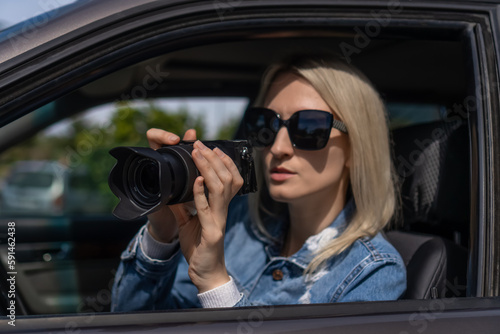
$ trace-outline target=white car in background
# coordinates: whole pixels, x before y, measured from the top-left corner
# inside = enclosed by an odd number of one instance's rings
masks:
[[[3,213],[13,212],[23,214],[46,212],[47,213],[62,213],[64,206],[63,198],[67,175],[67,167],[55,161],[34,161],[21,161],[16,163],[12,168],[9,174],[4,181],[1,193],[2,201],[0,207]]]

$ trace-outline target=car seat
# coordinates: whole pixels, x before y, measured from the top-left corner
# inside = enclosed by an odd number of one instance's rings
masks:
[[[392,134],[394,145],[394,160],[397,173],[400,179],[401,189],[402,214],[395,225],[401,230],[386,232],[386,237],[400,253],[407,268],[407,290],[403,298],[408,299],[421,299],[466,296],[467,251],[466,246],[468,238],[470,210],[469,201],[469,161],[468,130],[465,121],[457,118],[453,121],[441,121],[411,126],[394,130]]]

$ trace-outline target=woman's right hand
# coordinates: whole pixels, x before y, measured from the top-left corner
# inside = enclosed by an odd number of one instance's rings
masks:
[[[148,229],[151,236],[156,240],[165,243],[171,242],[178,236],[178,226],[172,208],[178,206],[177,212],[189,216],[190,208],[194,208],[194,204],[192,202],[188,203],[171,205],[170,206],[166,205],[159,210],[147,216],[149,220]],[[180,137],[175,134],[159,129],[153,128],[147,131],[147,137],[150,147],[156,150],[160,148],[164,145],[175,145],[179,143]],[[183,140],[196,140],[196,131],[193,129],[188,129],[184,135]]]
[[[227,215],[229,203],[244,183],[239,171],[233,160],[219,148],[209,149],[201,141],[196,141],[193,145],[192,158],[200,174],[196,179],[193,185],[193,201],[179,204],[167,205],[156,212],[148,216],[150,223],[148,229],[153,238],[161,242],[172,242],[178,234],[182,253],[189,265],[188,274],[200,293],[211,290],[226,283],[230,280],[225,266],[224,251],[224,239]],[[152,129],[147,132],[147,137],[152,148],[157,149],[164,145],[173,145],[179,143],[179,137],[171,133],[157,129]],[[196,140],[196,132],[191,129],[184,136],[184,140]]]

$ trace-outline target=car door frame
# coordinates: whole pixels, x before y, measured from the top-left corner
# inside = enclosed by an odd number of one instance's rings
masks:
[[[69,37],[64,35],[49,45],[36,46],[22,54],[20,58],[14,57],[3,63],[0,69],[0,88],[7,93],[0,100],[0,124],[5,124],[80,86],[155,53],[157,48],[172,50],[196,44],[241,37],[234,33],[236,22],[240,19],[248,29],[250,20],[262,27],[276,25],[280,20],[292,26],[303,21],[319,25],[331,20],[353,26],[367,24],[371,10],[387,8],[387,2],[339,2],[311,1],[305,5],[299,1],[274,1],[240,1],[224,13],[223,19],[213,13],[214,7],[201,2],[178,2],[168,5],[144,1],[144,6],[121,23],[119,9],[104,22],[78,29]],[[262,323],[278,322],[288,319],[298,318],[310,321],[313,327],[315,319],[329,319],[334,327],[355,315],[358,319],[372,317],[372,325],[380,315],[387,323],[403,317],[407,323],[416,312],[427,309],[436,319],[436,323],[469,315],[483,320],[498,315],[500,307],[498,300],[500,270],[499,264],[500,230],[497,222],[500,184],[500,147],[497,143],[499,125],[498,76],[499,52],[498,39],[500,35],[496,5],[481,5],[437,3],[404,4],[407,12],[399,18],[404,22],[425,14],[425,10],[433,10],[440,14],[431,19],[426,19],[427,24],[435,23],[443,27],[452,26],[454,21],[468,22],[472,49],[474,69],[473,80],[482,101],[477,101],[475,113],[469,118],[471,133],[471,233],[469,295],[483,298],[458,299],[439,312],[439,318],[430,308],[432,301],[411,301],[356,303],[348,305],[320,305],[276,307],[277,312]],[[160,313],[135,313],[124,315],[91,315],[53,317],[54,322],[60,325],[73,321],[81,328],[141,324],[146,319],[159,326],[193,323],[198,326],[207,313],[207,321],[238,324],[237,318],[248,319],[254,308],[228,311],[190,311],[182,312]],[[316,14],[326,7],[336,11],[329,19],[307,18],[303,8],[313,8]],[[41,326],[40,317],[19,318],[29,326]],[[134,54],[147,42],[151,51],[138,55]],[[343,18],[341,14],[356,9],[358,17]],[[228,38],[223,32],[230,28],[234,34]],[[162,27],[160,23],[168,19],[171,24]],[[98,50],[88,47],[95,44],[100,45]],[[93,320],[88,326],[85,322],[90,316]],[[152,23],[158,23],[157,29],[151,29]],[[280,6],[280,14],[272,13]],[[19,70],[22,75],[15,75],[14,69]],[[113,43],[113,39],[119,39],[121,43]],[[169,39],[168,46],[161,43]],[[363,310],[362,315],[355,310]]]

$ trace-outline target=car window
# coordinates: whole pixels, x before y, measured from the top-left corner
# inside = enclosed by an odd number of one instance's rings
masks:
[[[108,287],[113,278],[120,254],[142,221],[137,223],[120,222],[111,214],[119,199],[109,190],[108,176],[116,160],[109,154],[109,150],[117,146],[148,146],[145,134],[150,127],[163,128],[181,135],[189,128],[195,128],[200,139],[232,139],[248,101],[247,97],[195,97],[160,98],[137,100],[121,100],[93,106],[67,118],[52,118],[59,104],[66,101],[57,100],[50,103],[31,114],[18,120],[10,125],[25,124],[37,128],[39,124],[45,125],[35,134],[30,130],[25,136],[25,140],[14,145],[0,155],[0,218],[17,222],[19,236],[17,250],[18,289],[24,292],[26,307],[34,314],[73,313],[89,311],[109,311],[110,303],[103,303],[94,308],[89,307],[97,292]],[[74,107],[65,103],[65,111]],[[22,243],[23,239],[32,242]]]
[[[388,116],[390,121],[390,127],[392,130],[406,127],[413,125],[442,121],[446,119],[447,115],[447,111],[445,105],[426,103],[412,102],[390,102],[386,104]]]
[[[12,186],[16,187],[25,188],[31,187],[36,188],[45,188],[49,187],[52,183],[54,178],[54,175],[44,172],[37,173],[35,172],[13,172],[13,176],[11,178],[8,183]]]
[[[233,137],[248,102],[248,98],[222,97],[203,98],[199,97],[184,97],[182,98],[168,98],[137,101],[124,101],[96,106],[47,127],[34,136],[4,152],[0,159],[1,198],[0,207],[2,212],[20,216],[38,213],[39,207],[35,204],[46,200],[44,215],[57,215],[80,212],[109,214],[118,201],[110,191],[107,182],[107,176],[115,161],[107,151],[116,146],[148,146],[145,134],[148,129],[154,127],[165,129],[181,135],[189,128],[195,128],[200,139],[208,140],[219,139],[229,139]],[[47,110],[50,106],[44,106],[41,110]]]
[[[245,69],[241,66],[228,71],[221,61],[235,59],[252,49],[251,44],[236,42],[232,48],[224,44],[183,50],[142,61],[91,82],[45,105],[4,127],[5,133],[17,134],[4,140],[11,143],[0,157],[0,216],[29,226],[42,219],[49,228],[68,233],[50,239],[32,236],[36,242],[23,245],[23,263],[19,264],[20,288],[31,292],[24,297],[28,307],[34,314],[83,312],[90,310],[101,312],[110,311],[110,300],[100,296],[102,302],[96,306],[90,302],[97,299],[99,292],[109,294],[121,253],[145,219],[130,222],[118,220],[111,214],[119,199],[111,192],[108,182],[109,174],[116,161],[108,152],[116,146],[147,147],[146,131],[151,128],[159,128],[182,135],[189,128],[196,128],[198,139],[232,139],[238,131],[243,113],[254,97],[264,67]],[[395,130],[421,124],[431,124],[445,120],[447,110],[444,103],[408,98],[403,102],[391,98],[386,101],[391,130]],[[207,55],[203,67],[196,58],[199,54]],[[32,271],[34,264],[44,268],[43,274]],[[264,41],[260,47],[270,46],[275,42]],[[199,69],[195,76],[190,67]],[[61,280],[66,282],[64,286],[57,285]],[[222,96],[219,91],[230,93]]]

